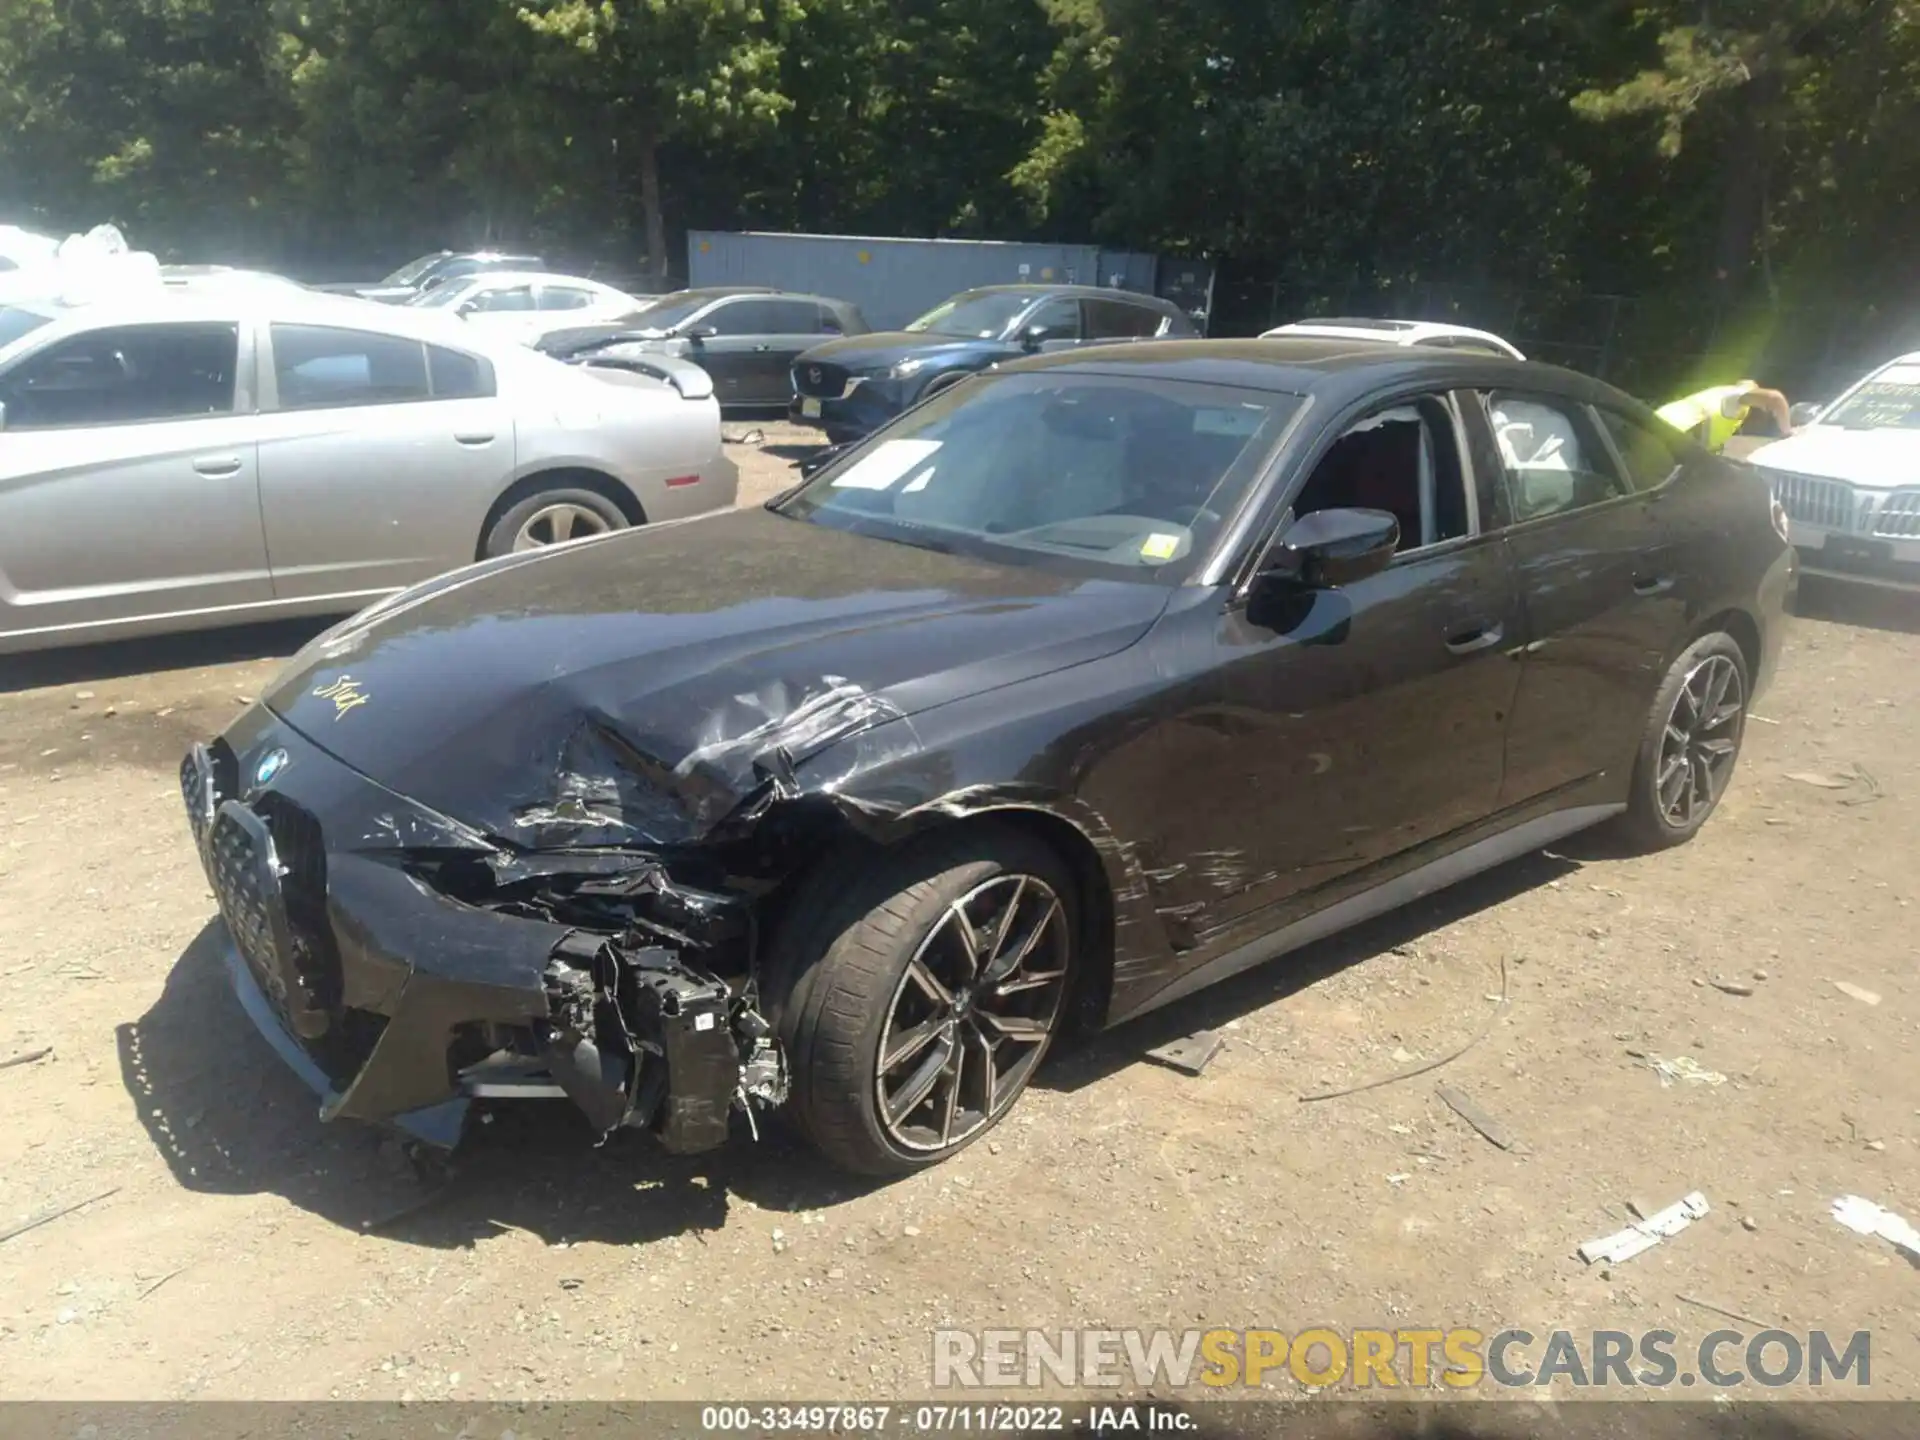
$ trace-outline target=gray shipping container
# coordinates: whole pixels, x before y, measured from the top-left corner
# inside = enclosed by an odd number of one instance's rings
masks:
[[[689,286],[761,285],[841,299],[856,304],[874,329],[897,329],[958,291],[985,285],[1028,283],[1074,283],[1154,293],[1157,263],[1154,255],[1100,250],[1096,247],[971,240],[810,235],[763,232],[689,232]]]

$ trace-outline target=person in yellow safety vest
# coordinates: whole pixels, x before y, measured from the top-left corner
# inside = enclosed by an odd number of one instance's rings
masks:
[[[1783,438],[1793,433],[1789,401],[1781,392],[1761,387],[1754,381],[1744,380],[1735,384],[1708,388],[1661,407],[1656,413],[1673,427],[1689,434],[1718,454],[1740,430],[1754,405],[1759,405],[1773,417]]]

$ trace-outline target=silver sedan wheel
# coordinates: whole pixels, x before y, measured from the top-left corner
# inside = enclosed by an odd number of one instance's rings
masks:
[[[521,526],[514,539],[512,549],[519,552],[576,539],[607,533],[612,527],[604,517],[587,507],[568,501],[557,501],[535,511]]]
[[[879,1117],[890,1139],[907,1150],[928,1154],[954,1147],[999,1118],[1020,1094],[1051,1040],[1064,997],[1071,943],[1065,911],[1053,889],[1035,876],[1010,873],[985,882],[951,905],[920,945],[894,992],[876,1060],[875,1081]]]
[[[1713,654],[1691,669],[1675,700],[1662,741],[1656,784],[1661,812],[1669,824],[1682,829],[1703,818],[1719,800],[1736,759],[1741,736],[1745,696],[1740,673],[1731,658]]]

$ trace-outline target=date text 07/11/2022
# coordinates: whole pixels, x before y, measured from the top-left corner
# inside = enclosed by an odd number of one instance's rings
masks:
[[[1076,1431],[1094,1434],[1128,1432],[1180,1433],[1196,1428],[1196,1418],[1177,1409],[1143,1404],[1110,1403],[1074,1406],[1051,1404],[852,1404],[818,1405],[703,1405],[699,1428],[708,1433],[764,1434],[770,1432],[829,1433],[841,1436],[890,1436],[918,1434],[1028,1434]]]

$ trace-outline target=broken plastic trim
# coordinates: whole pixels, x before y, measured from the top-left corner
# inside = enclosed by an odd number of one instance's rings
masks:
[[[746,1112],[757,1136],[752,1107],[783,1104],[787,1091],[785,1065],[768,1022],[717,978],[685,963],[663,946],[628,947],[575,934],[560,942],[546,976],[551,1022],[543,1049],[554,1080],[604,1138],[623,1126],[651,1130],[670,1153],[691,1154],[716,1148],[728,1139],[729,1114],[736,1103]]]

